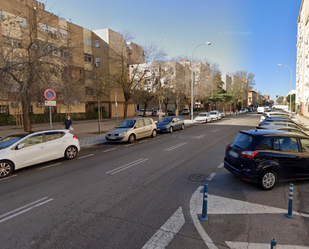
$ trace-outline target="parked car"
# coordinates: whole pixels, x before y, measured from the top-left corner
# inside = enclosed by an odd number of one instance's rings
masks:
[[[109,142],[127,142],[132,143],[139,139],[146,137],[156,137],[157,133],[157,129],[155,124],[152,118],[134,118],[130,119],[127,119],[121,122],[113,129],[106,134],[105,139]]]
[[[154,110],[154,115],[158,117],[160,114],[161,117],[165,117],[166,115],[166,113],[164,111],[157,109]]]
[[[263,121],[263,122],[259,124],[259,126],[270,125],[280,125],[285,126],[292,127],[300,129],[302,129],[302,127],[296,124],[288,122],[280,121],[282,122],[267,122]]]
[[[136,110],[135,108],[135,116],[142,116],[143,114],[143,110]]]
[[[308,171],[309,165],[309,138],[306,136],[288,132],[262,129],[255,129],[257,130],[240,131],[236,137],[227,144],[225,154],[224,163],[224,167],[232,173],[237,176],[248,182],[258,183],[263,190],[269,190],[273,188],[279,180],[309,179],[309,175]]]
[[[259,114],[263,114],[261,113],[265,112],[265,107],[263,106],[259,106],[257,109],[257,113]]]
[[[308,136],[309,136],[309,135],[300,129],[301,128],[290,127],[282,125],[264,125],[262,126],[258,126],[255,128],[260,129],[277,130],[285,131],[288,132],[292,132],[303,135]]]
[[[178,130],[179,129],[184,130],[185,128],[184,120],[179,116],[174,116],[176,117],[165,117],[156,122],[157,130],[159,132],[168,132],[172,133],[174,130]]]
[[[189,115],[190,113],[190,112],[189,108],[183,108],[182,113],[184,115]]]
[[[198,114],[199,115],[195,117],[194,122],[197,123],[204,123],[211,122],[212,120],[210,113],[206,112],[202,112]]]
[[[219,110],[220,115],[221,113],[221,118],[224,118],[226,116],[225,113]]]
[[[215,110],[211,111],[210,110],[210,115],[212,119],[212,120],[216,121],[217,120],[221,120],[221,116],[219,112]]]
[[[170,109],[168,110],[167,111],[167,115],[170,116],[175,116],[175,110]]]
[[[239,113],[245,113],[249,112],[248,109],[244,108],[243,108],[241,109],[240,109]]]
[[[152,116],[152,111],[147,109],[146,110],[146,111],[143,110],[145,109],[140,109],[142,110],[139,110],[141,115],[138,116],[143,116],[145,112],[145,114],[147,116]]]
[[[80,150],[80,146],[78,138],[68,130],[52,130],[48,131],[35,132],[30,134],[16,134],[0,138],[0,178],[8,176],[15,170],[60,158],[72,159],[75,158]]]

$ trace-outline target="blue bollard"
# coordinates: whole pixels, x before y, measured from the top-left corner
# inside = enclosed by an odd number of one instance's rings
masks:
[[[271,242],[271,249],[276,249],[276,247],[277,243],[275,239],[272,239]]]
[[[290,184],[289,199],[288,212],[285,216],[288,218],[293,219],[294,217],[292,213],[293,199],[293,184]]]
[[[210,219],[207,216],[207,210],[208,194],[208,184],[205,184],[204,187],[204,189],[203,202],[202,215],[203,216],[199,217],[199,220],[203,221],[207,221]]]

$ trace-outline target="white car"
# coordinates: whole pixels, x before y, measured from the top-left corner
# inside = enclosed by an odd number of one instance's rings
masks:
[[[204,123],[211,122],[212,120],[211,115],[210,117],[210,113],[206,112],[202,112],[198,114],[194,120],[195,123]]]
[[[189,108],[183,108],[182,113],[184,115],[189,115],[190,113],[190,112]]]
[[[4,137],[0,139],[0,178],[8,176],[15,170],[29,166],[60,158],[72,159],[75,158],[80,150],[80,146],[78,138],[75,135],[71,134],[69,130],[50,130],[48,131],[44,131],[27,134],[17,134]]]
[[[216,121],[217,120],[221,120],[221,116],[219,112],[214,110],[215,111],[210,111],[210,115],[212,119],[212,120]]]
[[[216,111],[220,114],[221,118],[224,118],[225,117],[225,113],[221,112],[223,111],[218,110],[214,110],[212,111]]]

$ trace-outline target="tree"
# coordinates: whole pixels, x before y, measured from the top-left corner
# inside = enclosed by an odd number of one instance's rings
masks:
[[[3,44],[0,48],[0,61],[1,87],[8,93],[9,97],[14,95],[14,100],[21,103],[22,107],[24,130],[28,132],[31,131],[31,120],[30,116],[31,110],[31,102],[36,101],[42,101],[42,97],[44,90],[58,84],[59,85],[59,77],[64,70],[68,65],[69,54],[72,49],[65,42],[56,44],[53,40],[58,38],[57,29],[53,27],[56,17],[46,12],[37,10],[25,5],[21,5],[20,9],[16,11],[19,15],[8,14],[2,17],[2,23]]]
[[[123,118],[125,119],[127,115],[127,109],[130,102],[135,91],[136,90],[141,89],[140,86],[142,82],[143,82],[147,72],[149,71],[148,67],[153,63],[162,61],[166,55],[165,51],[163,49],[159,49],[155,44],[151,43],[144,45],[145,63],[144,65],[138,64],[130,65],[130,68],[127,68],[126,61],[126,57],[124,53],[118,54],[117,59],[118,57],[119,71],[111,75],[111,77],[115,83],[119,85],[123,92],[125,101],[124,106],[124,113]],[[127,76],[129,72],[130,77]]]

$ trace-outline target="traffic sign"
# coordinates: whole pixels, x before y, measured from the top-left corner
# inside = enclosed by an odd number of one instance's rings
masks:
[[[45,106],[56,106],[56,101],[51,101],[45,100]]]
[[[51,101],[55,99],[56,97],[56,92],[52,89],[46,89],[44,93],[44,97],[47,98],[45,99]]]

